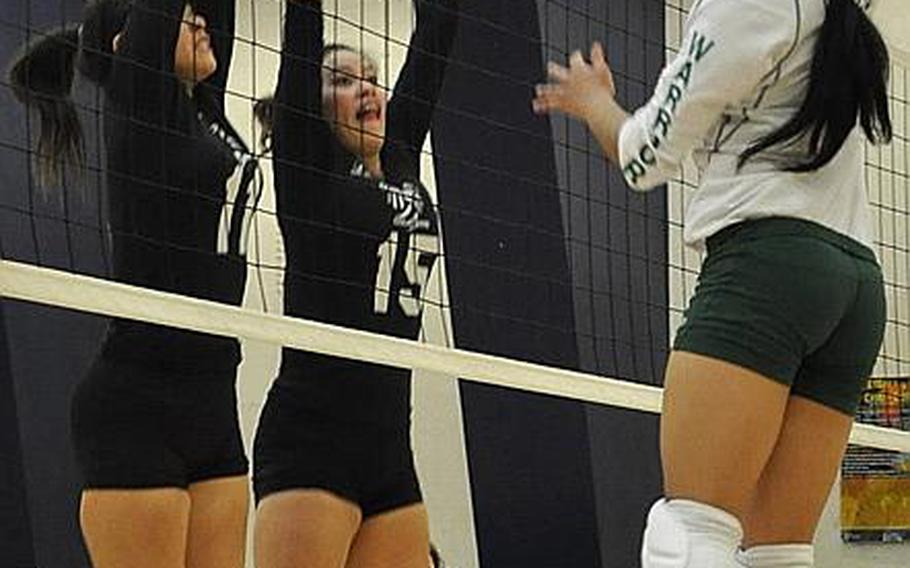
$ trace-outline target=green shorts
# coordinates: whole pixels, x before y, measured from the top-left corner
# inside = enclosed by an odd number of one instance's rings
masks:
[[[737,364],[791,387],[792,393],[853,416],[880,349],[887,317],[882,272],[872,251],[850,238],[809,221],[785,218],[770,218],[741,223],[722,230],[707,240],[707,253],[693,298],[675,340],[674,349],[704,355]]]

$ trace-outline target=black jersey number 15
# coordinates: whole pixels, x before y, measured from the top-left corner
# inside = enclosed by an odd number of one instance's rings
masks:
[[[422,310],[421,294],[428,280],[438,253],[438,239],[436,235],[416,233],[409,234],[394,231],[389,239],[380,246],[377,254],[378,266],[374,300],[374,311],[378,314],[389,314],[391,300],[396,298],[403,313],[409,317],[418,317]]]

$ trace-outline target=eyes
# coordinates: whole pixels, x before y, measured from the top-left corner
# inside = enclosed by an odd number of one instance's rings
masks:
[[[378,75],[375,73],[370,73],[363,77],[362,78],[340,70],[332,74],[330,82],[333,87],[341,89],[345,88],[354,87],[358,82],[363,81],[367,82],[375,86],[379,85]]]

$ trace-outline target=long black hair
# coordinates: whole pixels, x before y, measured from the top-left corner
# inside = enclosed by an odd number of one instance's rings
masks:
[[[893,133],[888,104],[887,91],[890,63],[887,47],[881,35],[860,4],[869,5],[865,0],[826,0],[826,16],[818,38],[812,63],[808,93],[797,113],[778,130],[758,140],[742,153],[739,160],[740,167],[757,154],[776,145],[790,146],[802,142],[808,135],[808,154],[804,159],[782,165],[785,171],[806,172],[818,170],[828,164],[837,154],[858,121],[869,140],[875,143],[890,142]]]
[[[69,27],[46,34],[14,62],[9,72],[9,80],[14,96],[31,110],[37,111],[40,129],[35,156],[35,165],[38,184],[43,187],[59,184],[70,167],[81,167],[84,158],[83,135],[75,104],[70,97],[77,69],[83,76],[102,86],[109,75],[112,63],[114,37],[123,29],[131,6],[131,0],[96,0],[87,4],[84,10],[82,25]]]

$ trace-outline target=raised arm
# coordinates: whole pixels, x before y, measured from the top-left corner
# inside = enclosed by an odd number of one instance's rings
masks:
[[[300,167],[330,167],[329,153],[330,131],[321,117],[321,72],[323,44],[323,20],[320,0],[288,0],[285,19],[284,34],[278,82],[274,100],[274,149],[276,165]]]
[[[411,38],[407,57],[389,103],[386,137],[382,156],[383,170],[390,176],[418,177],[421,150],[428,131],[443,82],[458,23],[458,0],[416,0],[417,20],[416,28]]]
[[[678,173],[679,167],[706,138],[729,109],[751,105],[779,62],[793,46],[797,27],[793,3],[774,0],[704,0],[691,16],[687,37],[680,51],[664,70],[651,99],[630,118],[615,100],[612,78],[599,45],[592,52],[592,64],[586,63],[578,52],[573,55],[568,69],[551,63],[550,70],[551,84],[538,86],[534,107],[537,112],[563,111],[585,121],[602,146],[607,157],[621,168],[627,183],[632,189],[647,190],[665,183]]]
[[[680,166],[706,138],[730,108],[743,108],[754,105],[763,83],[767,81],[778,63],[795,44],[798,16],[791,2],[753,0],[744,5],[736,0],[712,0],[703,4],[692,19],[686,40],[677,56],[664,71],[652,98],[624,124],[618,138],[619,165],[629,186],[634,189],[647,190],[667,182],[678,173]]]
[[[382,192],[370,180],[352,180],[347,171],[338,171],[334,160],[336,143],[328,125],[322,117],[321,101],[322,86],[323,18],[320,0],[288,0],[284,40],[277,88],[274,100],[274,124],[273,149],[276,190],[281,222],[285,227],[294,222],[332,223],[356,232],[378,234],[388,231],[391,227],[392,211],[386,204]]]
[[[233,55],[236,24],[236,2],[232,0],[194,0],[193,5],[195,10],[205,18],[210,36],[212,47],[218,63],[216,72],[197,87],[205,91],[222,113],[224,112],[225,94]]]
[[[120,37],[113,66],[110,88],[115,97],[128,104],[139,117],[145,117],[155,124],[168,111],[180,86],[174,70],[176,45],[187,0],[136,0]]]

